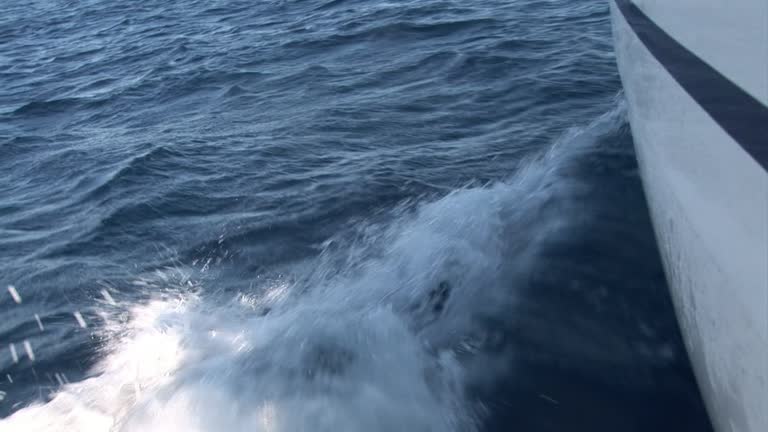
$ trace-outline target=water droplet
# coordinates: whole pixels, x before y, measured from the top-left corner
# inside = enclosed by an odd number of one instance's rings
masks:
[[[16,303],[19,304],[22,302],[22,299],[15,287],[13,285],[9,285],[8,288],[7,288],[11,296]]]
[[[84,319],[82,315],[79,311],[75,311],[73,315],[81,328],[86,328],[87,326],[87,324]]]
[[[38,326],[41,332],[44,331],[44,326],[38,314],[35,313],[34,316]]]
[[[102,289],[101,292],[102,296],[104,297],[105,301],[111,305],[116,305],[116,303],[114,299],[111,295],[106,289]]]
[[[30,340],[23,340],[23,345],[28,356],[30,360],[34,362],[35,360],[35,355],[30,342],[28,341]]]

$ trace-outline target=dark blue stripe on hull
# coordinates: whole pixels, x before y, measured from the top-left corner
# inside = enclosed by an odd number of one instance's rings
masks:
[[[765,169],[768,170],[768,108],[670,36],[641,10],[629,0],[615,0],[616,4],[630,26],[642,42],[652,54],[696,102],[748,153]]]

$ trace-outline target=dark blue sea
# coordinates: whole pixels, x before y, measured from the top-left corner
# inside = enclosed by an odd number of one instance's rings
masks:
[[[710,427],[677,328],[640,181],[613,52],[607,0],[446,0],[74,1],[2,1],[0,17],[0,418],[0,431],[291,431],[506,431],[525,432],[710,431]]]

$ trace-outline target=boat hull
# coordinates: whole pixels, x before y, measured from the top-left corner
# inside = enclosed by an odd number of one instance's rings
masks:
[[[719,8],[704,10],[708,1],[665,2],[677,6],[665,8],[663,2],[647,1],[611,0],[611,9],[617,60],[628,103],[630,120],[640,171],[674,304],[690,357],[711,418],[717,431],[768,432],[768,175],[764,150],[768,150],[768,123],[759,124],[768,111],[768,51],[760,29],[761,21],[768,27],[768,3],[762,1],[738,0],[757,17],[744,26],[744,32],[756,32],[749,46],[738,52],[712,53],[686,30],[675,26],[696,24],[694,17],[715,13]],[[717,28],[718,18],[710,16],[707,28],[698,31],[710,34],[714,33],[738,46],[746,38],[724,18],[724,27]],[[752,62],[750,73],[739,75],[742,68],[720,67],[730,54],[736,62]],[[680,14],[688,6],[684,21],[663,14]],[[765,53],[747,51],[758,44]],[[759,79],[764,71],[765,84]]]

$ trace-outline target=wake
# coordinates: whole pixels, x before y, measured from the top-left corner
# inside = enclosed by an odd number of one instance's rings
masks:
[[[479,429],[485,409],[468,389],[502,373],[508,360],[498,348],[498,330],[514,311],[517,290],[545,240],[575,228],[571,213],[543,211],[568,199],[583,184],[567,172],[579,155],[593,151],[599,138],[614,131],[624,123],[624,106],[619,102],[614,109],[586,127],[568,132],[544,154],[521,164],[507,181],[481,187],[458,189],[435,201],[393,210],[389,223],[354,227],[365,235],[330,240],[321,254],[306,265],[309,271],[295,270],[300,276],[264,283],[235,297],[205,296],[205,286],[198,290],[185,289],[191,275],[179,270],[163,276],[163,294],[146,303],[99,306],[106,323],[98,330],[108,341],[104,357],[84,381],[63,385],[47,403],[33,403],[0,422],[1,431],[304,431],[469,431]]]

